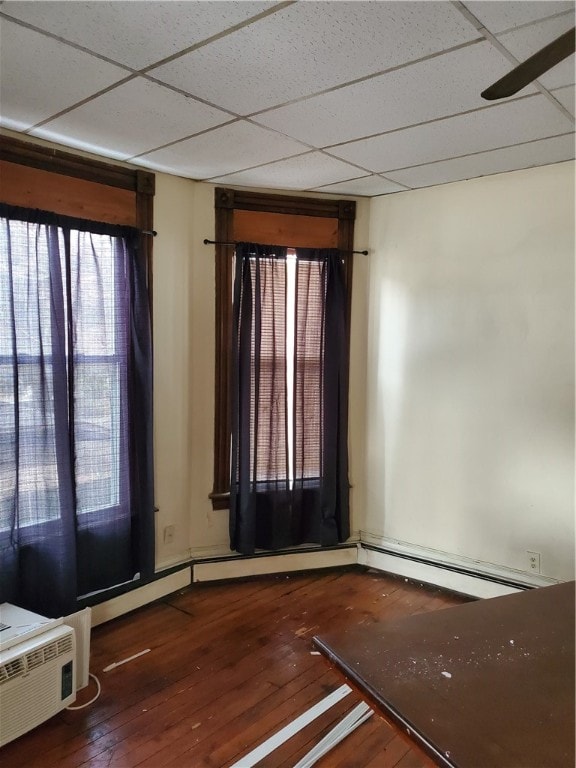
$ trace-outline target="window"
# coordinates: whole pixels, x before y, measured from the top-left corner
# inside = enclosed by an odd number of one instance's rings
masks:
[[[110,597],[109,590],[128,582],[138,585],[154,577],[154,515],[152,445],[151,268],[152,238],[144,233],[152,229],[154,175],[36,146],[32,143],[0,137],[0,317],[0,595],[0,600],[15,603],[46,616],[60,616]]]
[[[216,242],[224,244],[216,245],[216,334],[214,484],[211,496],[214,508],[223,509],[229,507],[230,461],[230,366],[232,342],[232,294],[234,246],[225,244],[243,241],[308,248],[339,248],[345,264],[349,314],[351,290],[353,233],[355,206],[354,201],[339,201],[246,192],[219,188],[215,193],[216,219]],[[296,259],[294,253],[287,261],[285,290],[288,302],[298,300],[301,307],[312,299],[317,266],[303,259],[296,268]],[[305,471],[310,478],[318,475],[318,461],[312,448],[313,435],[318,434],[315,423],[321,417],[313,411],[317,403],[301,403],[307,444]],[[309,323],[300,344],[305,346],[307,377],[311,377],[318,366],[318,329]],[[277,336],[275,357],[269,349],[268,365],[290,365],[292,329],[284,328],[284,341]],[[294,477],[294,465],[303,460],[302,445],[288,445],[285,449],[277,445],[278,455],[287,456],[287,477]],[[270,446],[260,445],[258,459],[259,473],[266,476],[266,462],[270,461]],[[291,393],[288,389],[282,397],[288,409],[292,400]],[[288,367],[287,387],[293,387],[295,383]],[[314,314],[308,306],[309,317]]]
[[[261,346],[259,357],[260,383],[258,395],[258,410],[261,422],[273,425],[277,428],[260,430],[257,442],[256,472],[258,481],[266,483],[282,476],[288,480],[289,487],[293,486],[295,476],[309,480],[318,479],[321,472],[321,400],[316,395],[320,388],[323,326],[321,265],[313,260],[298,258],[294,249],[288,249],[286,259],[281,261],[273,258],[260,260],[261,280],[268,285],[263,286]],[[254,347],[252,347],[252,376],[254,376]],[[295,425],[295,429],[284,429],[284,423]],[[252,432],[255,408],[251,406]],[[294,362],[297,353],[299,362],[296,373]],[[253,282],[256,267],[252,259]]]
[[[0,333],[0,529],[9,527],[15,491],[18,484],[18,513],[20,526],[44,522],[59,516],[59,505],[55,500],[60,490],[55,433],[58,404],[55,400],[53,363],[58,330],[54,327],[56,316],[52,313],[50,283],[54,277],[51,262],[49,238],[57,236],[57,243],[52,242],[59,254],[58,273],[72,290],[61,306],[63,327],[69,327],[73,314],[75,347],[74,358],[70,357],[69,336],[65,339],[64,354],[67,372],[74,377],[74,417],[77,514],[85,514],[104,509],[118,508],[120,504],[120,444],[127,426],[119,416],[126,345],[118,320],[121,299],[116,272],[118,242],[112,236],[71,230],[67,251],[63,230],[17,220],[2,219],[0,231],[0,272],[5,276],[0,285],[0,314],[6,321]],[[20,459],[17,479],[14,453],[17,433]],[[29,261],[32,253],[34,261],[32,269]]]

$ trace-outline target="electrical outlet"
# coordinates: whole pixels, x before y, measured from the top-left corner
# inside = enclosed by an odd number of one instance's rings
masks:
[[[173,543],[174,539],[175,531],[175,525],[169,525],[164,527],[163,534],[163,544],[169,544]]]
[[[541,573],[541,557],[540,553],[531,551],[527,551],[528,566],[528,570],[532,572]]]

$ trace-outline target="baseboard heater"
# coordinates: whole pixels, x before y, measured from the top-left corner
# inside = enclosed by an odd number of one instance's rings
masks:
[[[358,543],[344,543],[346,544],[327,547],[296,548],[270,552],[257,552],[252,555],[225,555],[193,560],[192,565],[192,580],[196,582],[232,579],[268,574],[357,565]]]
[[[402,552],[379,545],[362,542],[360,545],[361,549],[399,559],[408,561],[422,565],[461,575],[513,589],[522,590],[534,589],[536,585],[495,574],[491,574],[484,571],[456,564],[440,561],[411,553]]]

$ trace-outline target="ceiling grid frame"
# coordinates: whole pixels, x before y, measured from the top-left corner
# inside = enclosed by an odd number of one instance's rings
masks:
[[[340,142],[322,141],[321,130],[313,142],[292,130],[291,123],[265,124],[266,117],[298,105],[304,115],[332,93],[337,96],[325,103],[344,113],[346,100],[358,85],[368,92],[386,82],[392,91],[391,109],[401,104],[400,79],[393,73],[426,72],[456,52],[469,50],[470,93],[476,94],[482,73],[473,69],[480,50],[497,52],[512,68],[519,60],[500,38],[539,40],[545,46],[544,29],[573,25],[574,3],[549,0],[524,4],[510,0],[499,3],[452,0],[425,2],[341,2],[337,0],[296,2],[154,2],[145,11],[159,22],[149,33],[162,37],[168,19],[185,22],[197,17],[199,38],[186,41],[186,28],[177,31],[178,49],[170,51],[171,40],[161,39],[153,50],[163,53],[150,61],[130,37],[130,28],[109,30],[109,39],[83,28],[80,4],[105,22],[118,13],[134,13],[127,3],[123,11],[104,1],[67,5],[64,29],[54,30],[64,3],[4,1],[0,8],[0,34],[8,43],[13,24],[51,42],[42,50],[48,70],[57,50],[73,51],[78,71],[70,74],[71,83],[59,84],[54,94],[44,94],[46,114],[26,125],[22,116],[27,110],[24,78],[10,90],[9,76],[18,66],[18,51],[10,50],[1,62],[8,75],[1,79],[0,127],[154,170],[214,183],[361,196],[388,194],[432,184],[436,167],[439,183],[573,159],[573,76],[549,80],[548,88],[539,81],[502,102],[474,102],[454,101],[452,112],[442,103],[439,115],[408,123],[389,129],[362,136],[362,113],[357,113],[358,129],[351,119],[347,131],[357,135]],[[242,66],[249,65],[250,50],[243,51],[242,44],[264,31],[277,43],[276,57],[284,56],[293,23],[302,25],[305,18],[312,39],[319,41],[314,77],[300,94],[245,114],[218,99],[205,98],[209,80],[198,90],[196,75],[185,82],[185,88],[163,79],[162,68],[180,62],[187,68],[199,52],[227,50],[227,39]],[[448,144],[457,124],[470,133],[467,151],[398,166],[392,162],[381,168],[376,154],[368,163],[340,156],[334,150],[398,134],[409,139],[412,128],[440,123]],[[503,103],[513,105],[508,112],[511,130],[508,141],[493,147],[473,142],[483,115]],[[371,33],[359,43],[358,61],[335,75],[324,76],[332,44],[345,39],[342,24],[351,35],[367,29]],[[515,130],[522,102],[534,99],[533,106],[548,103],[563,122],[541,120],[534,136]],[[154,94],[149,103],[135,97],[130,120],[140,129],[140,138],[124,136],[119,93],[128,86],[128,93]],[[109,69],[102,72],[110,81],[74,100],[82,71],[90,71],[98,62]],[[149,120],[148,132],[139,124],[162,102],[161,93],[166,93],[165,104],[176,104],[169,133],[162,131],[162,120]],[[387,34],[392,43],[390,66],[377,68],[386,55],[379,50],[372,63],[370,51],[377,51],[377,37],[370,28],[376,23],[391,27]],[[109,121],[98,121],[98,108],[108,102],[117,105]],[[405,60],[393,61],[399,54],[394,35],[407,39]],[[220,162],[225,135],[241,137]],[[450,34],[435,25],[435,16],[451,23]],[[271,95],[276,93],[273,83],[260,72],[261,81]],[[356,56],[355,45],[346,43],[343,55]],[[282,59],[283,71],[288,79],[292,62]],[[461,121],[462,115],[478,115],[478,120]],[[259,88],[258,78],[242,87]],[[426,30],[417,11],[425,12]],[[114,46],[124,55],[112,56]],[[424,47],[417,41],[431,37]],[[49,111],[50,98],[57,108]]]

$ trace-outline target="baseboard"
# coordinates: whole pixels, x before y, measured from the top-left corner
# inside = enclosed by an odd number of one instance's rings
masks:
[[[204,582],[233,579],[261,575],[348,566],[358,564],[470,596],[482,598],[496,597],[526,589],[557,584],[557,580],[539,575],[534,575],[487,563],[480,563],[464,558],[386,539],[367,532],[361,532],[359,544],[352,542],[330,548],[296,549],[272,554],[264,552],[251,556],[242,556],[229,553],[217,554],[213,548],[210,554],[205,550],[201,559],[197,551],[191,563],[178,566],[165,576],[157,573],[155,580],[141,587],[133,589],[92,607],[92,626],[97,626],[188,586],[193,582]]]
[[[326,549],[319,549],[296,551],[292,550],[271,555],[267,554],[258,554],[254,556],[243,556],[221,557],[193,563],[192,569],[193,573],[192,580],[198,582],[243,578],[251,576],[316,569],[355,565],[358,560],[358,548],[356,544],[352,544]]]
[[[495,597],[520,591],[526,589],[557,584],[557,580],[539,575],[532,575],[506,567],[474,561],[467,558],[441,553],[411,545],[390,541],[364,532],[359,550],[359,564],[363,565],[474,597],[483,598]]]
[[[161,598],[190,585],[191,581],[191,570],[189,566],[170,573],[164,577],[159,576],[153,581],[141,587],[137,588],[92,607],[92,623],[93,627],[111,620]]]

